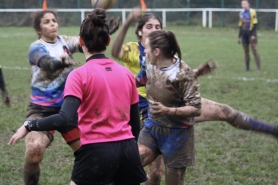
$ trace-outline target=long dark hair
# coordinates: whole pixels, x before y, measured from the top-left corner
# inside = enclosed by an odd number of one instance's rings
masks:
[[[109,33],[109,28],[107,24],[106,23],[106,13],[104,9],[100,8],[96,8],[89,14],[87,16],[83,21],[80,27],[80,31],[79,35],[83,40],[85,45],[90,53],[94,52],[98,52],[106,50],[106,47],[108,43],[110,38]]]
[[[179,45],[173,32],[170,31],[158,30],[149,34],[148,36],[151,49],[154,50],[155,48],[159,48],[164,56],[164,57],[169,58],[173,58],[176,53],[178,54],[178,56],[180,59],[181,61],[181,51]]]

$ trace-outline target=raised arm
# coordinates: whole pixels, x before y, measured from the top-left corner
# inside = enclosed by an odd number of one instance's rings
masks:
[[[123,51],[122,47],[124,40],[125,37],[129,27],[132,22],[132,21],[136,19],[142,15],[142,10],[138,8],[135,8],[128,16],[122,27],[119,32],[114,41],[111,50],[111,55],[116,58],[119,59],[121,59],[123,55]]]

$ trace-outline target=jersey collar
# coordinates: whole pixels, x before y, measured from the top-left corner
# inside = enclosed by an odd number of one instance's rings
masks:
[[[108,58],[104,55],[106,54],[96,54],[91,56],[85,61],[88,62],[89,60],[98,59],[103,59]]]

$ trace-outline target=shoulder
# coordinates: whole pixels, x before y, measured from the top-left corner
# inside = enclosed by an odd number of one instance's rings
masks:
[[[129,42],[123,45],[123,50],[126,51],[131,51],[129,52],[133,51],[135,50],[133,49],[138,50],[138,43],[136,42]]]
[[[33,43],[31,43],[29,48],[43,47],[45,47],[41,41],[39,40],[34,41]]]
[[[197,80],[197,79],[195,74],[189,65],[185,62],[181,60],[180,63],[181,63],[180,68],[180,74],[179,76],[184,79],[189,80]]]
[[[251,8],[249,9],[250,13],[251,18],[252,17],[256,15],[256,11],[253,9]]]
[[[68,41],[73,40],[77,40],[80,38],[77,36],[70,36],[64,35],[60,35],[59,34],[58,39],[60,39],[67,42]]]
[[[138,46],[138,42],[128,42],[123,45],[135,46]]]
[[[81,66],[74,69],[69,73],[68,78],[70,80],[75,80],[75,81],[79,79],[85,78],[85,77],[87,73],[86,67],[85,64]]]
[[[65,44],[65,43],[72,47],[78,45],[79,45],[79,37],[77,36],[72,36],[60,35],[59,34],[58,39],[62,40],[60,41]]]
[[[41,51],[43,51],[47,52],[47,49],[46,48],[40,40],[38,40],[30,44],[29,49],[29,53]]]

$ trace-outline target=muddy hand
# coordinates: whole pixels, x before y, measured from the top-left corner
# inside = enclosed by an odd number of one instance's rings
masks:
[[[159,117],[167,115],[168,109],[168,108],[163,105],[159,102],[155,102],[151,104],[150,105],[150,114],[155,117]]]
[[[193,71],[196,75],[198,77],[210,74],[211,73],[216,69],[219,67],[218,63],[217,61],[213,59],[209,59],[209,60],[202,64],[196,69],[193,70]]]
[[[72,66],[70,65],[76,66],[80,64],[80,62],[75,62],[71,56],[67,54],[64,54],[61,56],[60,57],[62,61],[62,64],[66,66]]]
[[[238,40],[238,44],[241,44],[241,41],[239,37]]]
[[[137,7],[133,9],[132,12],[130,12],[129,16],[133,19],[137,19],[142,16],[142,12],[143,13],[141,8],[139,7]]]
[[[29,132],[29,130],[28,132],[23,124],[10,139],[8,143],[10,145],[15,145],[17,141],[25,137]]]
[[[115,17],[111,17],[108,23],[109,29],[109,34],[111,35],[117,31],[119,27],[120,23],[120,17],[119,17],[116,19],[113,18]]]

